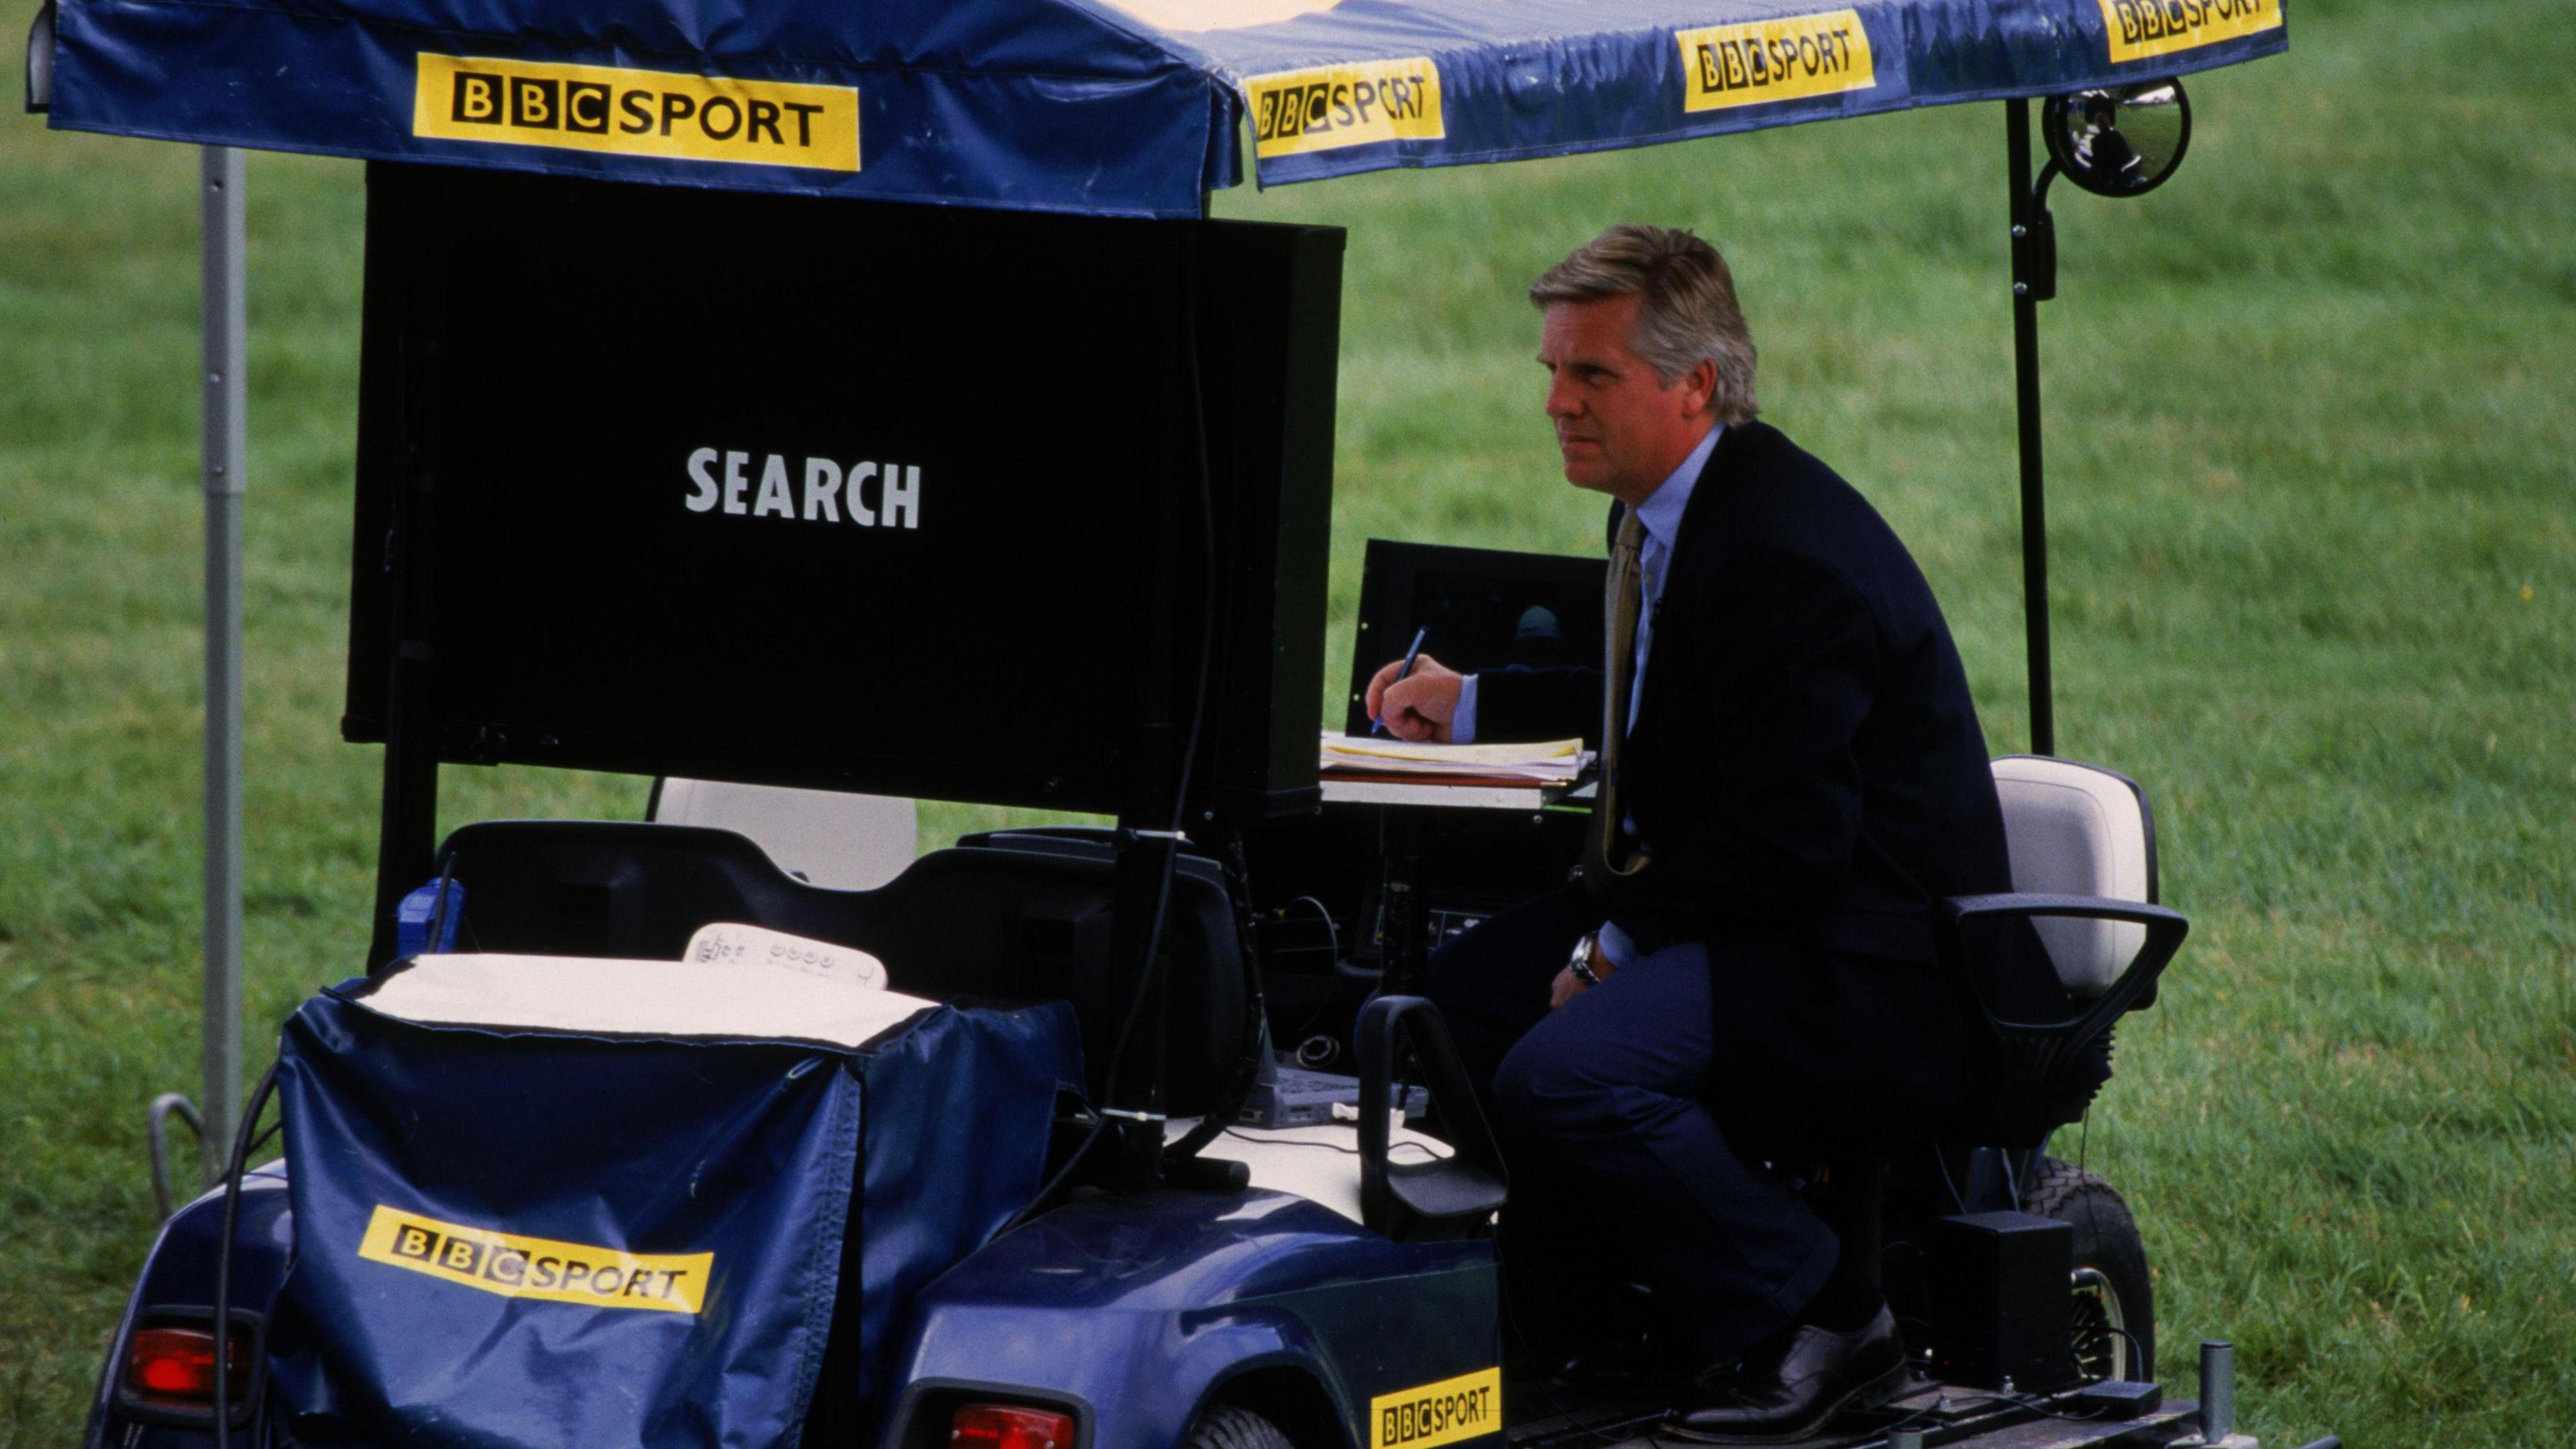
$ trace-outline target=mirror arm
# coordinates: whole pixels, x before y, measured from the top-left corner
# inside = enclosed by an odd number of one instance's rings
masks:
[[[2034,302],[2052,300],[2057,294],[2057,258],[2053,214],[2046,205],[2047,190],[2062,169],[2053,157],[2042,168],[2032,186],[2024,223],[2014,228],[2013,245],[2016,291]]]
[[[2033,184],[2031,206],[2034,214],[2045,214],[2047,209],[2047,194],[2053,181],[2064,172],[2057,159],[2052,155],[2043,165]]]
[[[2043,205],[2035,202],[2030,219],[2030,266],[2032,274],[2032,296],[2035,301],[2052,300],[2057,294],[2057,253],[2053,213]]]

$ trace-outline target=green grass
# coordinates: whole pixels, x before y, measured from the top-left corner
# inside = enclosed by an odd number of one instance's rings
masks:
[[[2058,190],[2064,297],[2045,309],[2061,748],[2144,779],[2158,804],[2166,893],[2196,924],[2159,1007],[2123,1033],[2120,1075],[2088,1130],[2089,1157],[2127,1191],[2155,1253],[2169,1368],[2188,1393],[2188,1345],[2206,1335],[2238,1342],[2248,1426],[2281,1446],[2333,1429],[2357,1444],[2524,1445],[2576,1437],[2576,736],[2576,37],[2556,0],[2442,4],[2304,0],[2289,56],[2192,82],[2202,126],[2182,176],[2149,199],[2116,204]],[[199,724],[194,165],[188,149],[47,132],[0,115],[0,1184],[0,1446],[62,1444],[75,1433],[104,1339],[153,1231],[139,1124],[153,1093],[195,1089]],[[1222,199],[1225,215],[1332,220],[1351,227],[1332,588],[1335,651],[1348,639],[1362,542],[1373,535],[1573,552],[1598,545],[1598,507],[1555,481],[1522,285],[1608,220],[1689,223],[1729,248],[1762,353],[1765,413],[1868,490],[1911,542],[1951,614],[1997,751],[2024,744],[1999,107],[1981,106],[1560,162],[1375,177]],[[358,297],[359,174],[350,164],[253,158],[247,954],[253,1038],[359,959],[376,807],[375,752],[337,744]],[[639,812],[640,781],[454,769],[441,803],[452,822],[501,813]],[[931,840],[991,817],[941,806],[926,813]],[[24,34],[27,0],[0,0],[0,34]]]

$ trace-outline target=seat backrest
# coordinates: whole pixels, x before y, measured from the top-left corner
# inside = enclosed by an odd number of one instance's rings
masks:
[[[2151,811],[2139,785],[2115,771],[2074,761],[2040,756],[2005,756],[1991,762],[2005,826],[2014,890],[2027,893],[2077,894],[2148,903],[2157,902],[2156,856]],[[2129,923],[2051,917],[2033,922],[2067,991],[2079,1000],[2106,991],[2145,941],[2144,927]]]
[[[931,852],[875,890],[836,890],[792,879],[747,838],[729,831],[667,824],[596,821],[496,821],[462,827],[441,848],[439,863],[464,889],[460,947],[478,951],[678,959],[696,930],[713,922],[741,922],[865,949],[884,961],[895,990],[942,1000],[1069,1001],[1082,1027],[1087,1072],[1098,1101],[1126,996],[1110,954],[1115,865],[1113,855],[967,847]],[[1167,1109],[1175,1116],[1199,1115],[1214,1106],[1240,1057],[1247,997],[1232,902],[1215,863],[1185,856],[1175,872],[1164,944],[1169,956]]]
[[[748,838],[726,830],[622,821],[506,820],[470,824],[453,832],[439,850],[438,865],[465,890],[457,948],[472,951],[679,960],[697,929],[714,922],[740,922],[822,939],[847,942],[865,895],[822,889],[790,878]]]
[[[897,961],[915,962],[909,980],[896,973],[897,988],[942,997],[1068,1000],[1079,1019],[1094,1102],[1104,1099],[1107,1066],[1130,994],[1113,956],[1114,855],[963,845],[926,854],[899,878],[868,896],[878,904],[857,944],[878,954],[895,974]],[[1183,856],[1175,869],[1162,945],[1167,954],[1166,1040],[1167,1110],[1175,1117],[1199,1116],[1216,1106],[1243,1051],[1248,997],[1234,909],[1220,868],[1205,858]]]
[[[908,798],[669,777],[658,782],[647,818],[655,822],[727,829],[749,838],[785,871],[814,885],[843,890],[873,889],[896,877],[912,863],[918,847],[917,806]]]

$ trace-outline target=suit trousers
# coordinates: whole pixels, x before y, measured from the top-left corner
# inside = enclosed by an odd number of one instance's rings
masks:
[[[1725,942],[1680,942],[1640,959],[1551,1012],[1548,991],[1575,943],[1597,920],[1578,890],[1535,898],[1493,918],[1434,954],[1428,984],[1474,1080],[1490,1085],[1489,1107],[1511,1169],[1511,1202],[1504,1215],[1503,1262],[1522,1326],[1561,1319],[1551,1308],[1580,1282],[1644,1283],[1654,1290],[1660,1317],[1682,1350],[1707,1363],[1727,1358],[1784,1327],[1824,1283],[1839,1255],[1831,1230],[1785,1181],[1741,1155],[1720,1123],[1721,1070],[1710,954]]]

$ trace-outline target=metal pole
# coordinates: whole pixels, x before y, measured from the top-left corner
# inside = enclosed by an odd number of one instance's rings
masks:
[[[2234,1434],[2235,1426],[2232,1343],[2212,1340],[2202,1342],[2200,1356],[2200,1387],[2199,1426],[2202,1443],[2212,1446],[2220,1445]]]
[[[2032,231],[2034,218],[2028,101],[2018,98],[2008,100],[2008,168],[2010,173],[2014,328],[2026,637],[2032,753],[2053,755],[2054,743],[2037,316],[2041,288],[2034,264]]]
[[[243,710],[241,574],[245,444],[245,224],[242,153],[230,147],[204,147],[202,168],[203,482],[205,497],[205,759],[203,996],[202,1000],[203,1144],[208,1181],[219,1175],[241,1108],[241,1010],[240,963],[242,818],[240,725]]]

